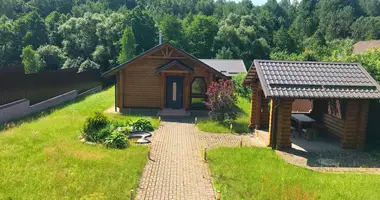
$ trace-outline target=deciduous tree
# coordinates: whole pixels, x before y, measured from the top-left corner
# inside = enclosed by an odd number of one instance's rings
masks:
[[[120,54],[118,58],[118,63],[121,64],[131,59],[135,56],[136,52],[136,42],[132,29],[129,27],[128,26],[125,30],[123,35],[120,41],[121,45],[121,50]]]

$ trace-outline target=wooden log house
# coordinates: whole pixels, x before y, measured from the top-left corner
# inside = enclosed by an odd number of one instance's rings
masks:
[[[246,73],[246,69],[242,60],[198,59],[182,50],[167,42],[165,42],[122,64],[104,73],[102,76],[107,77],[116,76],[116,98],[115,103],[118,111],[121,112],[126,109],[135,108],[188,110],[189,109],[201,109],[205,108],[203,103],[206,99],[206,95],[207,89],[211,82],[220,78],[227,79],[236,74],[241,73]]]
[[[308,115],[324,126],[328,133],[332,134],[339,138],[342,148],[361,149],[365,145],[368,113],[369,105],[369,100],[376,99],[380,99],[380,87],[377,83],[359,63],[314,62],[282,61],[255,60],[249,70],[244,82],[245,85],[249,85],[252,90],[250,126],[256,130],[260,130],[269,127],[269,135],[268,144],[276,149],[283,149],[291,147],[291,126],[292,104],[296,99],[308,99],[313,100],[313,109]],[[269,112],[267,101],[270,101]]]

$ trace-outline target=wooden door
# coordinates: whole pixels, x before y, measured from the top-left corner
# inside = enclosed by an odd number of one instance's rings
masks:
[[[166,79],[166,107],[168,108],[177,109],[181,109],[183,105],[182,106],[183,98],[183,77],[178,76],[167,76]]]

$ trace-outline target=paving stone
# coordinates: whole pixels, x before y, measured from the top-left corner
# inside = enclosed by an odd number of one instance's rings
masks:
[[[222,146],[238,146],[242,143],[245,146],[263,146],[263,143],[252,135],[244,135],[220,134],[206,133],[198,130],[192,122],[192,119],[187,119],[179,118],[177,119],[163,120],[159,129],[153,134],[151,148],[151,159],[154,161],[148,161],[143,173],[139,187],[137,199],[141,200],[154,199],[162,199],[211,200],[215,200],[215,192],[212,183],[207,163],[203,162],[203,153],[204,148],[210,149]]]
[[[162,121],[161,126],[153,135],[151,147],[151,159],[155,161],[149,161],[145,167],[139,187],[137,199],[141,200],[152,199],[185,199],[208,200],[215,200],[215,195],[207,164],[202,160],[200,143],[198,137],[196,128],[194,124],[181,121],[170,120],[172,121]]]

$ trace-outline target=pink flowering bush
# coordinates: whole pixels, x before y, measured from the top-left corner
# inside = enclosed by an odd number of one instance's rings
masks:
[[[205,104],[212,112],[212,117],[210,114],[210,117],[215,118],[218,120],[225,120],[225,118],[231,118],[231,116],[234,116],[232,109],[234,106],[237,100],[235,95],[235,91],[233,82],[230,80],[225,80],[221,79],[217,82],[212,82],[207,91],[208,100]]]

